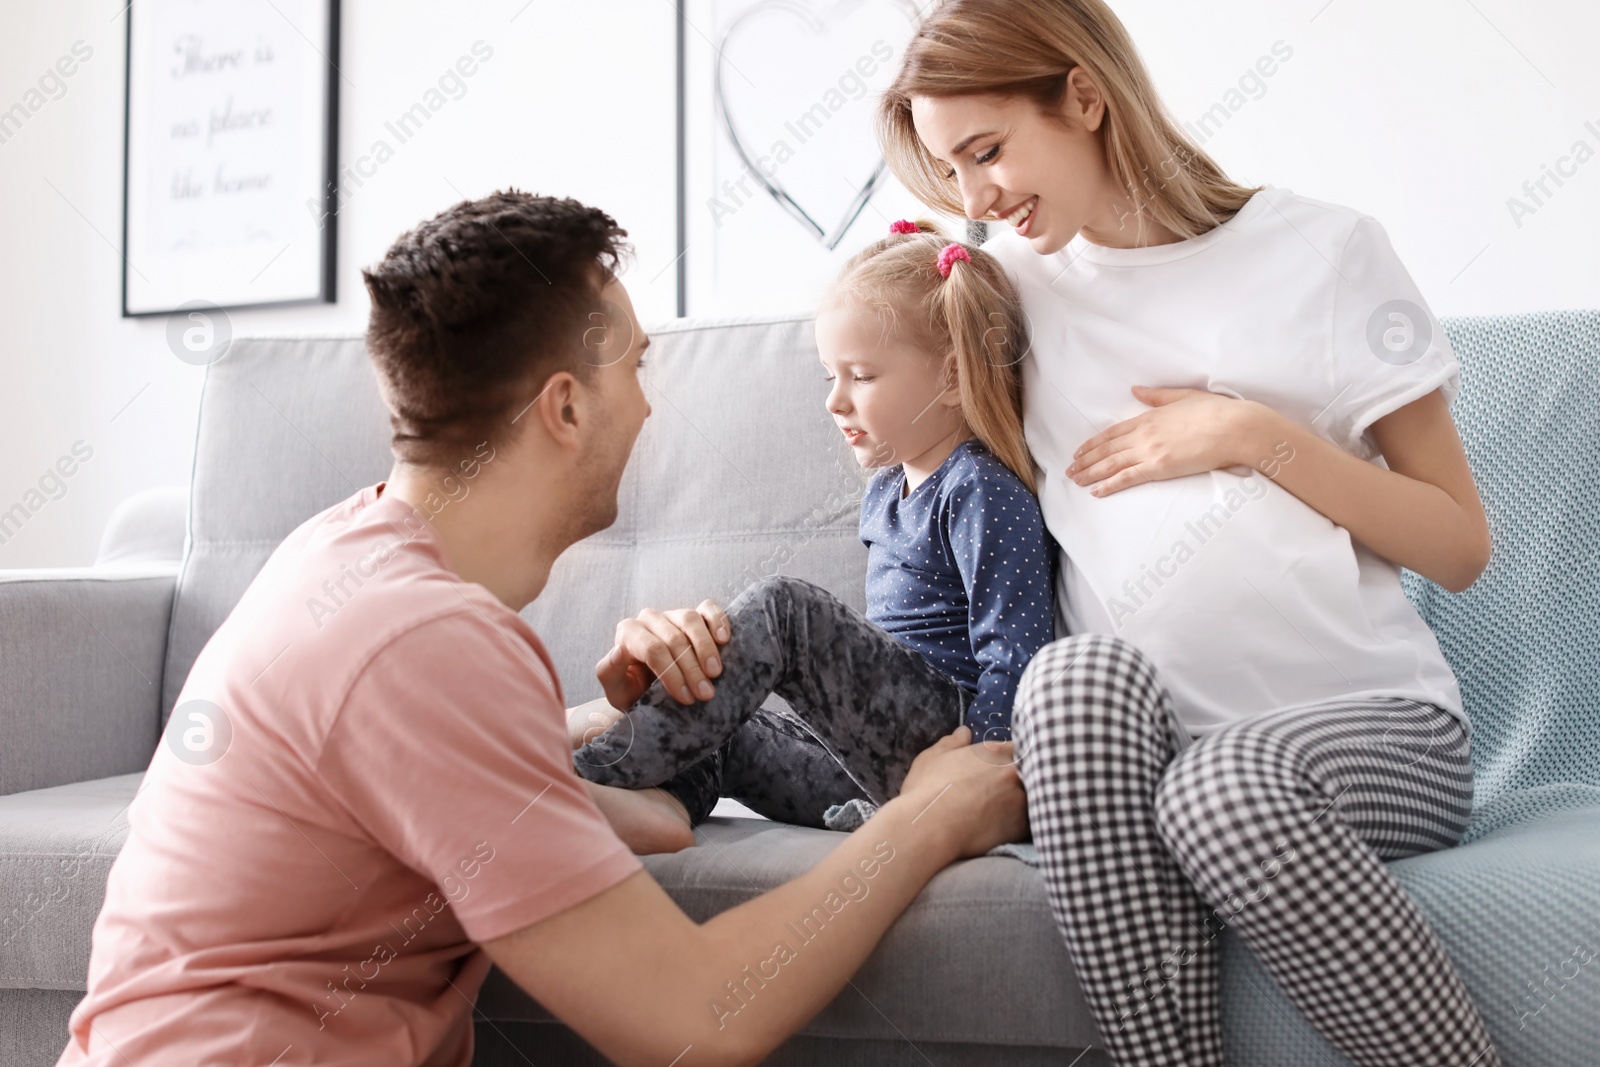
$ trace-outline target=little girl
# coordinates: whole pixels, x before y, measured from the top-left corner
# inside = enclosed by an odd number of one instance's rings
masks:
[[[770,819],[819,827],[828,808],[857,798],[878,805],[897,795],[915,755],[964,723],[975,741],[1009,740],[1013,696],[1028,660],[1053,637],[1053,544],[1035,498],[1035,470],[1022,435],[1019,368],[1027,331],[1015,289],[992,257],[945,239],[930,222],[899,220],[886,236],[853,256],[821,301],[815,324],[819,357],[831,386],[825,403],[862,467],[875,470],[861,502],[860,535],[868,550],[865,617],[816,584],[780,574],[755,582],[728,606],[729,640],[718,650],[723,665],[712,697],[687,710],[655,680],[636,704],[574,753],[577,771],[592,783],[638,789],[659,786],[680,803],[691,827],[706,818],[720,796],[730,796]],[[788,712],[762,707],[772,692],[785,698]]]

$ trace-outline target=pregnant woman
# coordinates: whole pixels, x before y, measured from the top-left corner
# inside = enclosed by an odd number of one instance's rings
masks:
[[[1380,224],[1368,215],[1274,187],[1240,187],[1171,123],[1122,24],[1101,0],[948,0],[920,26],[877,116],[884,153],[897,177],[931,208],[1012,226],[984,245],[1013,275],[1032,327],[1032,352],[1023,364],[1025,438],[1043,472],[1038,494],[1048,528],[1059,545],[1055,636],[1026,669],[1013,712],[1019,767],[1051,905],[1110,1053],[1119,1065],[1222,1065],[1217,933],[1231,925],[1319,1032],[1354,1064],[1498,1065],[1486,1027],[1432,928],[1383,862],[1456,844],[1473,807],[1469,730],[1457,684],[1433,636],[1400,590],[1403,565],[1455,592],[1471,584],[1489,561],[1489,528],[1447,405],[1459,387],[1459,363]]]

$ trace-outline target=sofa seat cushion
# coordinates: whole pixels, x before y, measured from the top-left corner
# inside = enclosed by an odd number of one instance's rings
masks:
[[[896,924],[848,989],[805,1029],[816,1036],[1031,1044],[1077,1048],[1098,1043],[1098,1033],[1052,920],[1037,871],[1011,858],[984,857],[959,863],[940,873]],[[108,870],[128,831],[127,810],[142,780],[142,773],[0,796],[0,916],[9,916],[0,939],[0,986],[84,991],[93,923],[103,902]],[[846,835],[750,818],[713,817],[697,829],[697,846],[676,854],[645,857],[646,866],[691,918],[701,921],[809,870]],[[490,1019],[550,1020],[550,1015],[497,972],[485,989],[480,1007]]]
[[[1592,983],[1600,976],[1600,918],[1592,907],[1600,879],[1600,807],[1562,811],[1494,830],[1458,847],[1394,862],[1391,867],[1433,923],[1486,1019],[1506,1064],[1587,1065],[1600,1041],[1600,1016]],[[1056,932],[1038,870],[1010,857],[982,857],[953,864],[930,882],[843,992],[802,1031],[816,1037],[1085,1048],[1101,1043],[1070,959]],[[112,861],[127,835],[126,813],[143,775],[131,774],[0,797],[0,961],[0,987],[83,991],[92,929]],[[687,914],[699,922],[806,872],[846,835],[750,818],[714,816],[697,828],[697,846],[675,854],[646,857],[645,866]],[[1245,1067],[1342,1066],[1347,1062],[1313,1031],[1231,929],[1223,932],[1223,1013],[1230,1062]],[[553,1021],[545,1010],[495,970],[479,998],[482,1017],[496,1021]]]
[[[140,772],[0,796],[0,987],[85,991],[92,927],[102,905],[110,866],[128,833],[127,810],[144,776]]]

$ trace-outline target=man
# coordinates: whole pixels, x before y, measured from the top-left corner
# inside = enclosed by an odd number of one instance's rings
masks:
[[[699,925],[685,917],[632,853],[684,846],[681,824],[651,797],[589,787],[575,775],[561,686],[542,642],[517,612],[538,595],[562,550],[615,521],[617,484],[649,408],[637,377],[646,339],[616,273],[626,234],[603,211],[512,191],[457,205],[402,237],[365,277],[372,303],[368,341],[393,426],[393,473],[308,521],[285,539],[198,658],[136,801],[94,933],[88,995],[74,1013],[62,1064],[468,1064],[472,1051],[471,1004],[492,961],[608,1057],[627,1065],[755,1063],[830,1001],[928,879],[949,862],[1022,836],[1025,807],[1008,746],[970,747],[963,727],[919,756],[901,794],[806,875]],[[658,675],[672,691],[709,682],[726,619],[710,601],[693,612],[647,613],[625,625],[597,669],[613,715]],[[764,973],[762,993],[728,1011],[729,982],[746,982],[753,966]],[[800,917],[827,930],[821,943],[798,942],[788,925]]]

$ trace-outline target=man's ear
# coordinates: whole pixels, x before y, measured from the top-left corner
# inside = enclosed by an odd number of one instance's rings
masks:
[[[559,445],[575,448],[579,445],[581,421],[587,414],[580,384],[569,371],[558,371],[552,374],[527,410],[529,416],[536,415],[548,436]]]

